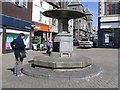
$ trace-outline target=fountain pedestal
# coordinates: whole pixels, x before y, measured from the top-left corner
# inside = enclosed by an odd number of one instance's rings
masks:
[[[54,38],[54,42],[58,42],[60,46],[59,45],[59,49],[60,55],[61,57],[67,54],[69,57],[72,55],[73,47],[73,39],[71,34],[63,31],[63,32],[60,33],[56,35],[55,40]]]

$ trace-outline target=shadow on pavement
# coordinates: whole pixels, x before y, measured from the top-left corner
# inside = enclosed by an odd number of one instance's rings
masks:
[[[46,53],[41,53],[44,54],[48,54]]]
[[[14,68],[9,68],[6,70],[10,70],[14,75]]]
[[[33,63],[35,61],[33,60],[29,60],[28,63]]]
[[[91,49],[88,47],[78,47],[80,46],[76,47],[76,49]]]

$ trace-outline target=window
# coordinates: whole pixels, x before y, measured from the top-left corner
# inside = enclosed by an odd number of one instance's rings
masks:
[[[91,28],[90,23],[88,23],[88,28]]]
[[[15,3],[18,7],[27,8],[27,0],[15,0]]]
[[[43,0],[40,0],[40,6],[41,8],[43,4]]]
[[[56,19],[52,19],[52,25],[54,25],[55,27],[56,23]]]
[[[42,21],[42,12],[40,10],[40,17],[39,21]]]
[[[82,38],[81,42],[82,41],[89,41],[88,38]]]
[[[71,8],[75,10],[77,9],[75,8]]]
[[[53,5],[53,9],[56,9],[55,5],[54,7]]]
[[[114,29],[110,29],[112,30],[105,30],[104,33],[104,44],[107,45],[113,45],[114,43]]]
[[[119,14],[118,10],[119,4],[120,3],[108,3],[106,8],[107,12],[106,14],[109,15],[115,14]],[[108,7],[108,8],[107,9],[107,7]]]
[[[6,44],[5,47],[6,47],[5,49],[7,50],[13,49],[11,47],[10,43],[16,38],[17,38],[19,34],[18,33],[19,33],[19,31],[15,31],[16,33],[13,33],[14,32],[14,30],[11,30],[11,32],[10,33],[8,29],[6,34]],[[30,48],[29,44],[30,42],[29,42],[29,39],[30,37],[29,37],[29,34],[27,34],[25,35],[25,39],[23,40],[26,45],[26,47],[25,48]],[[13,31],[13,32],[12,32]],[[24,33],[24,32],[23,32]]]
[[[15,3],[14,2],[16,1],[14,0],[7,0],[7,2]]]
[[[23,7],[27,8],[27,0],[23,0]]]

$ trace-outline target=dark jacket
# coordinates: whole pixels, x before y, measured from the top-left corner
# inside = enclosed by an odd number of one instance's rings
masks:
[[[19,57],[20,55],[20,51],[21,51],[25,50],[25,46],[23,40],[23,39],[18,36],[18,37],[11,42],[11,46],[14,51],[15,55]]]

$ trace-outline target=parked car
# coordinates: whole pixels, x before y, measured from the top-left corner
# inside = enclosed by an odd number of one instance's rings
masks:
[[[81,47],[92,48],[93,46],[93,42],[91,41],[87,38],[83,38],[83,39],[79,41],[79,46]]]

